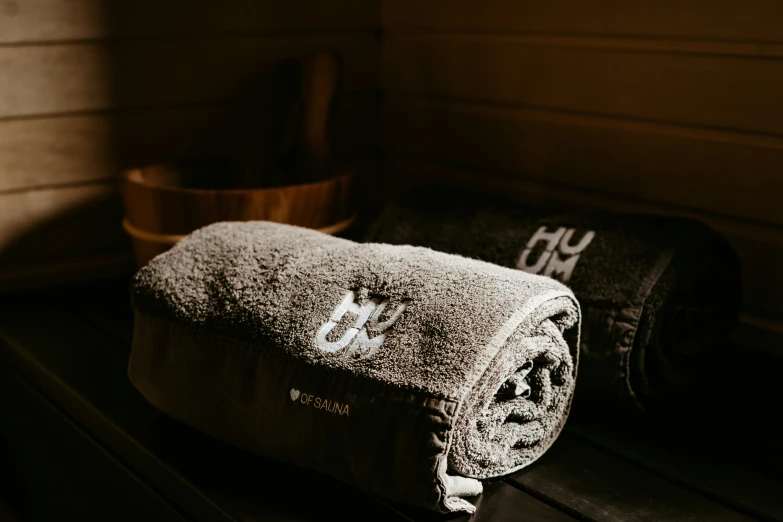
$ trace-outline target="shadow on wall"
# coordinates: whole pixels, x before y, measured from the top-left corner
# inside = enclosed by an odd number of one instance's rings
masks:
[[[269,38],[258,35],[259,16],[271,10],[288,24],[286,30],[294,35],[305,31],[296,29],[293,7],[272,7],[272,2],[238,2],[231,6],[214,2],[177,0],[170,2],[120,0],[90,3],[61,23],[73,25],[84,43],[63,43],[75,57],[60,66],[72,78],[60,94],[63,110],[89,122],[100,121],[99,132],[105,150],[98,152],[97,145],[78,147],[103,158],[92,161],[80,160],[76,163],[94,167],[95,172],[85,172],[80,181],[21,194],[11,223],[0,222],[0,267],[0,288],[25,279],[24,285],[47,284],[47,271],[78,279],[97,274],[95,262],[105,259],[108,273],[126,273],[133,269],[130,242],[122,228],[122,210],[116,175],[124,169],[184,158],[228,158],[233,166],[232,183],[255,185],[266,160],[262,152],[270,147],[271,131],[280,120],[279,101],[286,94],[285,86],[273,81],[283,58],[298,57],[317,48],[312,38]],[[83,139],[93,138],[88,131]],[[51,89],[63,88],[52,83]]]
[[[0,246],[0,264],[7,265],[23,266],[44,260],[55,252],[61,258],[74,258],[83,253],[84,245],[81,241],[74,241],[75,237],[88,243],[91,238],[103,238],[101,243],[106,249],[116,251],[124,245],[124,239],[115,235],[116,228],[122,216],[119,199],[107,183],[84,195],[76,194],[65,211],[60,210],[56,215],[47,216],[35,223],[29,223],[27,229],[15,235],[10,231],[3,235],[5,240]],[[106,238],[117,237],[118,240],[106,242]]]

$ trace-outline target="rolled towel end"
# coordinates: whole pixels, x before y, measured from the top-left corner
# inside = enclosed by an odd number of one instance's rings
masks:
[[[561,431],[566,419],[574,393],[578,355],[579,310],[576,301],[562,292],[553,291],[538,296],[524,309],[520,311],[506,324],[517,328],[501,342],[502,346],[462,405],[455,424],[454,442],[449,455],[449,467],[455,472],[465,476],[483,479],[507,474],[524,467],[536,460],[549,448]]]

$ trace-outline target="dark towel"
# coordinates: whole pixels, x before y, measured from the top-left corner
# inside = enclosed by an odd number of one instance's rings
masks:
[[[151,403],[180,420],[243,448],[322,471],[370,492],[404,502],[447,511],[472,511],[474,506],[462,498],[481,492],[480,479],[506,474],[534,461],[552,444],[566,421],[575,384],[578,347],[579,307],[571,291],[554,280],[424,248],[361,244],[297,227],[261,222],[215,224],[198,230],[138,272],[132,293],[137,322],[129,368],[130,379]]]
[[[605,404],[607,396],[642,408],[666,402],[704,366],[705,357],[729,336],[736,322],[741,298],[739,262],[727,242],[704,224],[693,220],[644,215],[561,212],[536,209],[498,198],[437,187],[419,187],[386,208],[368,230],[364,241],[425,246],[444,252],[458,254],[559,279],[572,288],[582,307],[583,323],[577,401]]]

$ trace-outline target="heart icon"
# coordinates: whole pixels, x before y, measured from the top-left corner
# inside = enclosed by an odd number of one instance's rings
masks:
[[[290,396],[292,400],[292,401],[296,401],[300,396],[300,391],[292,388],[290,391]]]

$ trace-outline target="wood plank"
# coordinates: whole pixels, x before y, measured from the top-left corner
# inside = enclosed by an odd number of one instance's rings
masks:
[[[758,344],[741,345],[728,343],[704,354],[700,362],[701,371],[693,375],[694,379],[669,398],[650,405],[645,415],[621,416],[615,413],[580,409],[578,399],[566,429],[594,445],[626,461],[756,518],[770,520],[783,520],[783,506],[779,493],[783,487],[783,478],[779,472],[783,463],[783,451],[780,445],[777,426],[779,420],[769,411],[776,411],[783,397],[783,390],[779,385],[779,369],[783,352],[776,356],[763,352]],[[741,412],[741,429],[731,419],[737,411]],[[743,392],[721,393],[729,389]]]
[[[378,86],[378,44],[371,30],[361,31],[347,31],[339,35],[320,37],[272,37],[248,36],[211,39],[195,39],[148,41],[122,41],[111,43],[80,43],[56,45],[0,47],[0,66],[4,80],[0,85],[0,118],[70,112],[103,110],[115,107],[137,107],[176,104],[187,104],[257,98],[263,92],[261,88],[278,60],[303,55],[313,50],[328,47],[340,53],[344,61],[344,87],[348,90],[370,89]]]
[[[396,520],[442,520],[442,515],[398,505],[393,508],[323,475],[255,456],[221,443],[167,417],[145,402],[127,379],[126,368],[129,346],[99,332],[65,310],[72,295],[79,293],[88,302],[97,302],[106,296],[94,285],[94,290],[74,289],[69,292],[26,295],[12,306],[7,300],[0,316],[0,331],[6,342],[0,341],[0,356],[4,362],[18,368],[48,396],[122,458],[130,458],[136,470],[170,499],[182,506],[185,487],[201,501],[242,520],[322,520],[333,511],[335,516],[351,519]],[[522,512],[535,520],[569,520],[561,512],[501,482],[488,487],[488,494],[477,501],[478,511],[473,520],[515,520]],[[198,519],[204,519],[203,513],[195,509],[195,499],[191,498],[186,512]],[[108,308],[123,307],[119,294],[109,293]],[[301,503],[301,487],[309,488],[310,502]],[[276,480],[270,484],[268,476],[275,476]]]
[[[783,306],[779,298],[783,291],[783,276],[778,268],[783,260],[783,228],[756,224],[710,214],[702,213],[683,207],[677,207],[604,193],[571,185],[560,184],[519,176],[511,178],[504,174],[489,170],[476,170],[443,166],[430,162],[403,156],[390,156],[384,167],[381,191],[388,200],[399,196],[412,186],[431,183],[436,183],[494,194],[514,199],[529,205],[553,208],[566,208],[682,216],[701,220],[723,234],[733,246],[742,263],[743,277],[743,305],[747,311],[759,315],[783,318]],[[777,346],[767,347],[783,356],[783,349]]]
[[[23,319],[23,315],[11,313],[9,301],[4,299],[2,316],[6,318],[14,317],[28,333],[43,328],[53,328],[49,343],[41,339],[32,341],[40,346],[29,348],[21,330],[13,330],[4,323],[0,327],[0,359],[4,367],[13,369],[30,382],[58,407],[110,450],[124,463],[131,463],[133,468],[144,480],[196,520],[220,522],[230,520],[223,511],[200,492],[189,482],[181,478],[144,446],[118,428],[130,423],[136,433],[154,434],[154,425],[161,415],[150,406],[133,408],[145,402],[124,377],[127,359],[123,360],[109,343],[100,343],[100,338],[85,329],[80,330],[81,340],[70,337],[72,344],[52,341],[69,328],[67,315],[61,315],[59,327],[43,320],[54,312],[51,300],[41,300],[40,315],[37,320]],[[177,482],[176,499],[161,481],[161,475]],[[106,416],[101,408],[107,402],[115,404],[118,415]],[[44,294],[29,293],[17,300],[18,306]],[[97,394],[103,399],[93,404],[84,395],[90,398]]]
[[[575,518],[539,500],[500,480],[484,482],[484,492],[474,501],[477,509],[473,515],[453,515],[448,518],[442,514],[395,504],[390,505],[410,522],[442,522],[446,519],[450,522],[517,522],[521,520],[528,522],[560,522],[571,521]]]
[[[114,178],[122,168],[165,161],[190,154],[206,155],[235,154],[253,138],[259,122],[253,121],[247,105],[218,105],[160,109],[132,110],[99,114],[0,121],[0,192],[52,185]],[[379,145],[380,107],[376,98],[368,93],[348,93],[339,104],[335,116],[334,140],[336,154],[377,150]]]
[[[682,39],[659,38],[646,36],[627,36],[607,35],[519,33],[498,33],[475,31],[446,31],[435,29],[427,29],[391,28],[388,33],[388,38],[398,38],[404,40],[426,40],[437,39],[447,41],[490,41],[512,45],[601,50],[636,53],[701,55],[714,57],[718,56],[751,59],[783,59],[783,43],[749,41]]]
[[[566,183],[609,193],[779,224],[783,223],[783,209],[777,195],[783,192],[783,139],[758,140],[743,134],[692,130],[663,125],[645,124],[614,119],[573,115],[547,111],[389,95],[384,105],[384,148],[434,161],[497,170],[512,178],[520,175],[556,183]]]
[[[114,182],[41,190],[0,194],[0,266],[38,261],[61,259],[71,256],[110,251],[127,250],[129,242],[121,226],[122,212],[118,191]]]
[[[8,522],[19,522],[19,520],[11,510],[8,505],[8,503],[3,500],[0,500],[0,519],[4,520]]]
[[[657,429],[649,423],[638,426],[619,426],[615,423],[580,423],[569,421],[569,431],[608,451],[702,494],[733,506],[738,510],[764,520],[783,520],[783,505],[780,501],[779,492],[783,487],[783,479],[769,469],[748,471],[753,467],[756,456],[748,456],[744,445],[738,444],[727,451],[731,444],[724,435],[718,445],[713,440],[720,435],[722,421],[713,420],[708,424],[714,431],[699,429],[699,440],[682,428],[675,430]],[[716,465],[717,455],[720,455],[720,464]]]
[[[568,433],[563,433],[545,456],[526,468],[505,479],[526,491],[534,491],[543,498],[556,502],[591,520],[636,521],[754,520],[749,517],[693,492],[687,490],[587,444]]]
[[[99,281],[129,274],[137,270],[133,254],[130,250],[120,250],[116,252],[94,253],[87,252],[84,256],[51,260],[47,259],[15,264],[5,264],[0,266],[0,292],[4,293],[26,289],[34,289],[93,281]]]
[[[547,2],[520,2],[512,0],[488,0],[478,4],[466,1],[432,0],[425,3],[414,0],[387,0],[382,3],[383,22],[386,27],[410,27],[489,32],[566,33],[618,35],[646,35],[655,37],[700,38],[713,40],[728,39],[762,41],[782,41],[783,37],[780,28],[783,21],[783,6],[774,0],[736,0],[717,3],[708,0],[623,2],[615,0],[599,0],[588,2],[569,0],[554,0]]]
[[[0,121],[0,191],[36,187],[51,184],[79,182],[105,179],[116,172],[115,126],[114,117],[107,115],[60,118]]]
[[[783,133],[783,104],[777,103],[783,93],[783,60],[719,55],[640,51],[635,52],[620,48],[581,47],[591,43],[556,40],[547,45],[531,37],[510,37],[494,35],[465,35],[399,34],[389,33],[383,45],[384,88],[389,90],[579,112],[779,134]]]
[[[750,315],[746,315],[735,332],[733,338],[738,344],[757,347],[758,349],[775,356],[783,357],[783,321],[775,318],[761,317]]]
[[[109,512],[112,520],[135,521],[147,519],[166,521],[187,520],[176,508],[151,489],[128,468],[103,449],[92,437],[64,415],[38,392],[22,379],[4,368],[0,373],[0,408],[4,421],[0,427],[4,452],[13,450],[14,467],[3,469],[3,473],[12,473],[16,483],[13,487],[20,492],[13,498],[25,520],[104,519]]]
[[[116,257],[125,257],[130,249],[129,240],[120,225],[123,213],[114,178],[120,167],[165,161],[183,154],[230,154],[238,157],[255,147],[251,128],[256,122],[246,120],[246,109],[243,105],[142,111],[124,111],[114,114],[0,122],[0,135],[10,139],[0,141],[0,187],[11,190],[0,195],[0,290],[82,279],[95,269],[95,275],[116,273],[128,266]],[[359,153],[352,161],[359,161],[378,146],[379,105],[373,95],[358,95],[345,99],[335,121],[335,152],[344,156]]]
[[[0,43],[9,43],[111,38],[137,38],[246,33],[253,32],[309,31],[319,29],[376,26],[380,19],[380,3],[361,0],[341,0],[326,2],[315,0],[298,0],[283,2],[234,0],[219,2],[208,0],[102,0],[17,0],[0,3]]]

